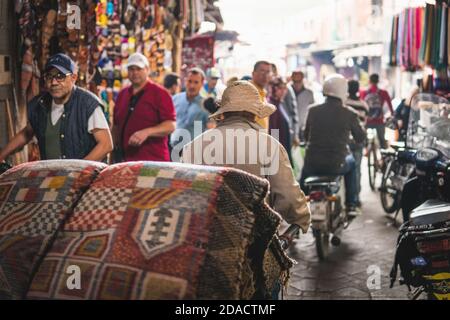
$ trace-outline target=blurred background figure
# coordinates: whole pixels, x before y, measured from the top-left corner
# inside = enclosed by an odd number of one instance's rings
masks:
[[[164,79],[164,86],[169,92],[171,96],[173,96],[178,93],[180,92],[181,87],[180,76],[175,73],[170,73],[166,75]]]
[[[267,101],[267,89],[270,82],[273,76],[272,69],[272,64],[266,61],[259,61],[255,63],[252,74],[252,78],[251,82],[255,85],[258,90],[261,101],[263,102]],[[269,117],[261,119],[259,117],[256,122],[264,129],[268,129],[269,125]]]
[[[346,102],[347,106],[358,115],[358,119],[360,123],[361,127],[365,127],[368,111],[369,110],[367,104],[359,98],[359,82],[355,80],[350,80],[348,83],[348,98]],[[355,161],[357,182],[356,189],[357,187],[357,199],[356,206],[361,207],[360,195],[361,189],[361,164],[365,142],[361,142],[357,143],[352,137],[350,141],[349,146],[352,152]]]
[[[367,120],[367,128],[371,128],[376,129],[378,139],[380,143],[381,148],[385,149],[387,145],[385,137],[385,119],[384,108],[386,104],[392,116],[393,113],[394,115],[391,99],[387,91],[379,88],[378,86],[379,80],[379,74],[372,74],[369,79],[370,83],[369,87],[365,90],[361,92],[361,98],[368,104],[369,110]]]
[[[179,144],[179,150],[181,151],[182,147],[204,131],[207,127],[209,114],[203,106],[203,98],[200,93],[202,87],[205,79],[205,74],[200,68],[194,67],[189,70],[185,81],[186,91],[178,94],[173,97],[173,101],[176,109],[176,129],[171,136],[170,142],[173,149]],[[201,132],[194,130],[196,121],[201,125]],[[186,130],[189,134],[189,136],[184,136]]]
[[[298,129],[300,141],[304,141],[304,129],[306,122],[308,111],[308,107],[314,103],[314,96],[313,92],[309,89],[305,88],[304,83],[304,74],[301,70],[297,70],[293,72],[292,71],[291,80],[292,81],[291,85],[296,97],[297,101],[297,107],[298,123],[299,129]]]
[[[220,71],[216,68],[211,68],[207,70],[206,75],[206,80],[201,90],[201,95],[205,98],[213,97],[215,99],[219,98],[222,94],[224,89],[222,84],[220,83],[221,75]]]
[[[275,77],[270,84],[271,94],[268,101],[276,107],[276,111],[270,116],[269,123],[269,133],[276,138],[278,138],[279,141],[287,151],[289,158],[292,164],[291,147],[292,147],[291,134],[291,129],[290,125],[289,116],[285,109],[284,98],[287,92],[287,86],[285,81],[280,77]],[[277,135],[272,131],[274,130],[278,130]]]

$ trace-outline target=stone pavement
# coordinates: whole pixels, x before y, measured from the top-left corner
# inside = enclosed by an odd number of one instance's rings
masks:
[[[400,286],[397,281],[393,288],[389,288],[390,281],[389,275],[393,262],[398,231],[397,230],[401,223],[401,212],[397,220],[397,226],[393,226],[393,220],[384,213],[379,198],[378,192],[371,191],[365,173],[367,167],[363,163],[362,168],[363,173],[362,188],[363,215],[356,218],[348,228],[342,232],[341,237],[342,241],[340,247],[333,247],[330,243],[330,251],[327,260],[319,262],[316,252],[314,239],[311,230],[305,235],[301,235],[299,240],[289,249],[288,254],[299,263],[294,267],[291,274],[290,284],[284,299],[368,299],[407,299],[408,290],[406,286]],[[381,272],[380,289],[369,289],[367,285],[369,276],[373,274],[369,268],[378,268]]]

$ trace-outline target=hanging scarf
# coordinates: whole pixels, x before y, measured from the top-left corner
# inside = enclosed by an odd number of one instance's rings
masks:
[[[402,57],[404,36],[404,11],[400,13],[399,17],[398,30],[397,49],[396,57],[397,63],[399,66],[403,66],[403,61]]]
[[[430,4],[427,3],[427,7],[428,11],[427,20],[426,24],[427,24],[426,44],[425,49],[425,54],[424,63],[428,65],[430,65],[431,61],[432,50],[432,46],[434,30],[434,6]]]
[[[428,6],[426,6],[423,13],[422,26],[421,31],[422,37],[419,54],[419,61],[420,65],[424,65],[425,63],[426,46],[427,42],[428,26],[428,14],[429,10]]]
[[[398,23],[398,15],[395,15],[392,20],[392,24],[391,39],[390,43],[389,60],[389,64],[392,66],[396,66],[397,64],[396,56],[397,44]]]
[[[441,11],[442,11],[440,6],[435,6],[435,11],[434,9],[435,14],[434,25],[434,31],[432,45],[432,55],[430,63],[432,67],[437,68],[439,63],[439,57],[440,39],[441,15]]]
[[[416,69],[420,67],[419,56],[420,48],[421,50],[422,38],[423,22],[424,8],[415,8],[415,50],[414,61],[414,65]]]
[[[445,68],[447,64],[446,55],[446,37],[447,15],[447,5],[444,3],[441,8],[441,14],[440,35],[440,40],[438,65],[438,69]]]

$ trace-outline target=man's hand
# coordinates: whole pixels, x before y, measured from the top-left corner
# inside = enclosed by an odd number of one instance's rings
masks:
[[[140,146],[148,139],[149,135],[147,128],[134,133],[130,138],[129,141],[129,145],[136,147],[138,147]]]
[[[289,226],[289,227],[283,234],[279,236],[280,241],[281,239],[283,249],[287,249],[289,247],[293,240],[298,234],[300,230],[300,228],[298,225],[294,224],[293,224]]]
[[[298,137],[294,137],[293,142],[292,142],[294,147],[300,146],[300,141]]]

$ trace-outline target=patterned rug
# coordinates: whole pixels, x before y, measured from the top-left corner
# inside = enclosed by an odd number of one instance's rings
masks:
[[[21,299],[26,295],[30,282],[46,251],[52,243],[57,231],[70,211],[71,207],[75,205],[81,195],[99,172],[106,165],[85,161],[44,161],[24,164],[13,168],[1,176],[0,181],[0,299]]]
[[[43,249],[49,241],[43,235],[40,247],[29,253],[31,270],[40,262],[25,298],[32,299],[262,299],[269,298],[276,281],[287,274],[293,262],[284,253],[276,240],[276,231],[280,222],[280,216],[266,205],[265,200],[269,187],[267,181],[235,169],[150,162],[131,162],[106,167],[83,194],[72,213],[67,207],[55,209],[45,216],[56,221],[55,227],[48,227],[49,237],[62,225],[49,249]],[[26,239],[16,238],[15,242],[27,248]],[[32,197],[26,195],[21,198],[25,206]],[[68,212],[67,219],[60,217],[62,212]],[[44,260],[37,259],[45,250]],[[31,186],[34,182],[27,179],[26,184]],[[17,174],[12,181],[23,175]],[[23,255],[27,251],[17,250]],[[9,282],[12,278],[5,273]],[[2,175],[1,183],[6,183]]]

